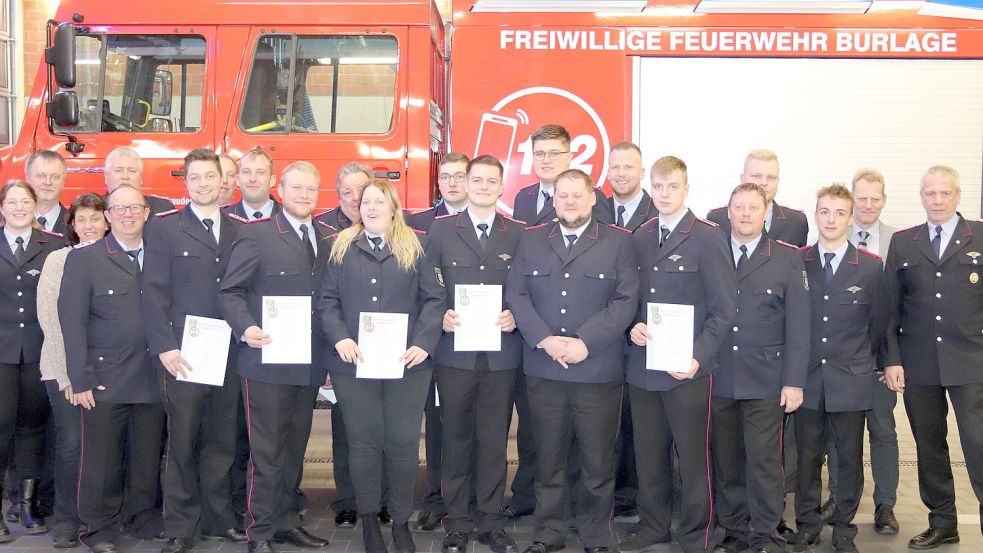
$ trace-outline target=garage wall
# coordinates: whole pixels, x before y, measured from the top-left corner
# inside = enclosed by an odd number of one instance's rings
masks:
[[[646,167],[661,155],[678,155],[689,165],[690,207],[701,217],[710,209],[726,204],[730,190],[737,184],[746,152],[757,147],[775,150],[782,167],[778,203],[805,210],[811,219],[817,189],[834,181],[850,182],[856,168],[877,167],[886,177],[888,200],[882,219],[900,229],[925,221],[918,195],[920,175],[932,164],[953,165],[962,175],[961,211],[965,217],[979,218],[983,167],[983,60],[755,59],[636,58],[635,65],[635,100],[634,136],[645,153]]]

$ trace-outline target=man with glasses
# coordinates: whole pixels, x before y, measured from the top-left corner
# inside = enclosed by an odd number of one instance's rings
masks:
[[[74,401],[81,406],[82,430],[78,507],[80,520],[88,527],[79,539],[95,553],[113,553],[120,533],[125,495],[127,512],[136,522],[156,516],[160,452],[164,421],[154,369],[150,366],[141,301],[141,274],[144,258],[143,229],[150,212],[142,193],[131,185],[119,185],[107,195],[106,216],[112,230],[105,238],[76,248],[67,258],[58,303],[58,310],[65,344],[67,371],[75,394]]]
[[[66,224],[67,210],[59,201],[64,188],[67,175],[67,166],[63,157],[55,151],[49,150],[37,150],[29,156],[25,165],[25,179],[31,186],[37,195],[36,218],[45,231],[63,234],[67,231]]]
[[[428,233],[435,218],[457,214],[465,210],[468,205],[468,195],[466,190],[467,174],[467,167],[470,160],[465,154],[451,152],[444,156],[439,165],[437,180],[441,198],[437,205],[431,208],[417,212],[411,217],[411,227]]]
[[[106,157],[104,177],[107,189],[107,203],[109,194],[121,185],[128,185],[138,190],[142,190],[143,184],[143,163],[139,155],[134,149],[127,147],[118,147],[110,152]],[[145,195],[145,200],[150,209],[149,216],[175,209],[173,203],[166,199],[152,195]]]

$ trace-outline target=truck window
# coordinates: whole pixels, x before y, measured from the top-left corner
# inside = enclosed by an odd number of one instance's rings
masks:
[[[76,36],[76,65],[77,81],[75,89],[79,99],[80,121],[76,127],[52,129],[56,131],[75,133],[116,132],[149,132],[176,133],[195,132],[201,125],[205,69],[205,39],[197,35],[115,35],[94,34]]]
[[[305,36],[289,35],[264,35],[258,39],[240,119],[240,128],[249,133],[343,133],[380,134],[388,132],[392,126],[398,58],[398,43],[392,36],[346,35]]]

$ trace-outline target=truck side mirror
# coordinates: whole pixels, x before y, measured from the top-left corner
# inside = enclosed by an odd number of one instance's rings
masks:
[[[152,115],[169,116],[171,113],[173,90],[173,74],[169,71],[161,69],[155,71],[151,110]]]
[[[60,87],[67,88],[73,88],[76,83],[75,58],[75,47],[76,29],[72,22],[59,23],[55,31],[53,44],[45,49],[45,62],[49,65],[53,66],[55,74],[55,80]]]
[[[72,127],[78,125],[80,118],[78,99],[75,91],[63,91],[56,93],[46,105],[47,114],[49,118],[53,119],[56,125],[64,127]]]

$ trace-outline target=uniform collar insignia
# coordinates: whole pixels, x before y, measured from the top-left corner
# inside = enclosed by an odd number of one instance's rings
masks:
[[[861,288],[856,286],[852,286],[846,289],[848,291],[854,294],[855,294],[863,289]]]
[[[674,262],[679,260],[682,256],[678,254],[674,254],[672,255],[667,258]]]

